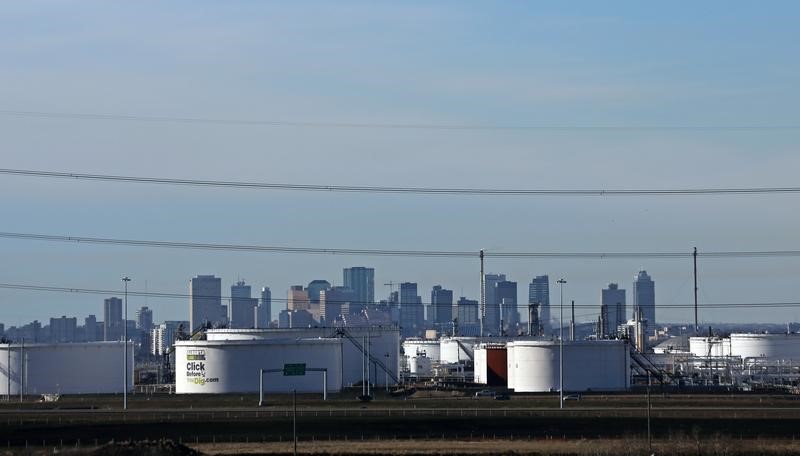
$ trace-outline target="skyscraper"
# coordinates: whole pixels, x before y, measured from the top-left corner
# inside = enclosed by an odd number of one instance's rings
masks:
[[[288,291],[287,298],[287,309],[291,311],[294,310],[308,310],[310,307],[308,292],[302,285],[292,285]]]
[[[123,337],[122,299],[112,297],[104,300],[104,318],[103,341],[114,341],[119,340]]]
[[[515,329],[519,321],[519,314],[517,308],[517,282],[505,281],[495,283],[495,298],[498,303],[500,312],[499,314],[503,324],[502,332],[498,331],[498,335],[502,335],[505,333],[516,335]]]
[[[221,302],[221,279],[211,275],[199,275],[190,280],[190,304],[189,315],[190,327],[186,332],[191,333],[205,323],[218,324],[227,321],[227,316]]]
[[[421,334],[424,329],[424,310],[421,299],[417,291],[417,283],[404,282],[400,284],[400,318],[401,332],[404,337],[417,336]]]
[[[255,328],[255,309],[258,304],[258,299],[251,297],[251,286],[246,284],[242,279],[231,286],[231,296],[229,316],[230,324],[230,328],[243,329]]]
[[[440,285],[433,286],[431,293],[431,302],[430,307],[431,317],[430,319],[431,323],[440,327],[444,325],[451,325],[453,318],[453,291],[445,289]]]
[[[549,334],[552,328],[551,323],[549,291],[549,279],[548,275],[541,275],[533,278],[529,286],[529,295],[528,304],[539,304],[539,319],[544,334]]]
[[[269,328],[272,321],[271,298],[271,291],[269,287],[263,287],[261,291],[261,301],[256,311],[258,328]]]
[[[484,335],[499,335],[500,313],[500,302],[497,298],[496,293],[496,284],[506,280],[505,274],[484,274],[485,303]]]
[[[68,318],[65,316],[58,318],[50,318],[50,323],[49,327],[50,331],[50,341],[53,343],[65,343],[76,342],[77,322],[77,318],[75,317]]]
[[[90,342],[97,341],[99,340],[97,326],[96,316],[92,314],[84,319],[84,337],[85,341]]]
[[[343,286],[352,289],[355,295],[355,301],[351,305],[351,313],[360,313],[361,309],[374,303],[374,268],[359,267],[343,268]],[[353,307],[358,307],[358,310],[353,309]]]
[[[320,292],[320,314],[321,322],[328,326],[332,326],[341,317],[346,324],[347,317],[351,312],[350,307],[352,302],[356,299],[354,291],[346,287],[335,286]]]
[[[480,331],[479,310],[479,302],[476,300],[472,300],[462,297],[458,301],[456,306],[457,324],[457,333],[461,336],[478,336]]]
[[[647,326],[651,328],[655,326],[656,322],[655,307],[655,301],[654,282],[644,269],[634,277],[633,290],[633,300],[634,316],[637,308],[640,308],[642,317],[647,321]]]
[[[148,331],[152,329],[153,323],[153,313],[151,308],[150,310],[147,306],[143,306],[136,311],[136,328],[141,331]]]
[[[603,321],[605,325],[603,329],[605,334],[610,336],[616,334],[618,327],[626,322],[626,290],[618,288],[618,284],[614,283],[609,283],[608,288],[602,290],[601,295],[602,298],[601,303],[606,309],[606,313]]]
[[[320,295],[321,291],[327,290],[331,288],[331,284],[327,280],[317,279],[310,282],[307,287],[308,297],[311,304],[318,304],[320,301]]]

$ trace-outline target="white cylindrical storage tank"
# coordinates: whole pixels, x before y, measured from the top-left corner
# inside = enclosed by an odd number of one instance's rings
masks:
[[[629,349],[627,343],[621,340],[600,340],[596,341],[565,341],[563,349],[564,353],[564,391],[570,392],[579,391],[613,391],[624,390],[629,387],[630,369]],[[514,390],[518,392],[539,392],[558,391],[560,386],[559,369],[559,343],[550,341],[516,341],[508,344],[512,349],[513,366],[508,369],[514,370],[513,377]]]
[[[422,354],[424,353],[431,361],[438,362],[440,359],[440,342],[437,340],[407,339],[402,343],[404,352],[407,357],[411,357]]]
[[[474,351],[474,383],[481,384],[488,384],[488,362],[487,351],[485,347],[479,346]]]
[[[336,338],[342,340],[342,381],[344,386],[350,386],[362,381],[363,353],[359,346],[363,346],[365,336],[371,341],[369,350],[374,359],[380,360],[395,377],[399,377],[400,365],[400,333],[398,328],[393,326],[375,326],[358,326],[342,328],[352,339],[344,336],[339,328],[326,327],[285,329],[281,328],[251,329],[217,329],[207,330],[207,341],[263,340],[317,338]],[[392,380],[377,363],[371,363],[370,370],[370,382],[383,387],[386,383],[393,384]]]
[[[479,341],[477,338],[471,337],[447,337],[440,339],[440,361],[443,363],[454,363],[463,362],[472,359],[474,347],[478,345]]]
[[[507,387],[513,390],[515,386],[516,379],[515,378],[516,368],[514,343],[506,343],[507,355]]]
[[[266,340],[198,341],[178,341],[175,345],[176,375],[176,393],[243,393],[259,391],[259,369],[276,370],[281,372],[265,373],[264,378],[264,390],[268,392],[322,392],[323,380],[322,372],[309,371],[310,368],[327,369],[328,392],[339,392],[342,387],[342,341],[338,339],[272,339]],[[297,376],[284,376],[282,370],[286,364],[305,364],[306,374]]]
[[[762,357],[772,360],[800,360],[800,335],[796,334],[731,334],[730,338],[731,352],[732,356],[739,356],[744,360],[745,358]]]
[[[65,343],[61,344],[0,344],[0,395],[19,395],[21,383],[24,387],[24,394],[36,395],[43,394],[99,394],[122,393],[124,388],[124,342],[114,342]],[[134,378],[133,370],[134,364],[133,344],[128,342],[128,389],[132,391]]]
[[[414,356],[409,358],[409,367],[411,375],[419,377],[428,377],[432,376],[433,371],[432,366],[432,361],[423,354],[422,355]]]
[[[719,357],[730,356],[730,339],[717,337],[689,337],[689,351],[696,356],[706,356]]]

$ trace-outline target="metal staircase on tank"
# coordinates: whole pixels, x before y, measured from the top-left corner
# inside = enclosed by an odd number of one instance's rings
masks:
[[[343,337],[350,341],[362,354],[366,354],[363,345],[344,328],[340,327],[341,328],[336,328],[334,336],[339,337]],[[378,358],[369,353],[369,360],[382,369],[396,384],[400,383],[398,377]]]
[[[632,363],[632,368],[640,375],[647,376],[648,374],[657,380],[663,385],[672,384],[678,385],[678,379],[669,373],[659,367],[645,354],[632,347],[630,351],[630,355]]]

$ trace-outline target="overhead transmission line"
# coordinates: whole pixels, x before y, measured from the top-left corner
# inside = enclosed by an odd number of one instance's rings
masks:
[[[96,244],[164,248],[228,251],[301,254],[381,256],[435,257],[479,258],[479,251],[450,250],[398,250],[376,249],[321,248],[309,247],[271,246],[246,244],[227,244],[131,239],[89,237],[8,232],[0,232],[0,238],[39,241],[64,242],[82,244]],[[655,252],[497,252],[484,251],[485,257],[494,258],[522,259],[529,258],[602,259],[637,259],[642,258],[685,259],[694,257],[692,252],[669,251]],[[697,257],[720,258],[787,257],[800,256],[800,250],[756,250],[752,251],[718,251],[698,252]]]
[[[715,125],[596,125],[508,124],[450,123],[407,122],[355,122],[300,120],[213,118],[199,117],[155,116],[128,114],[60,112],[18,110],[0,109],[0,116],[23,118],[134,122],[153,123],[201,124],[237,126],[348,129],[426,130],[453,131],[539,131],[599,132],[664,131],[714,132],[781,131],[800,130],[800,125],[787,123],[783,124],[762,125],[756,124],[732,125],[719,124]]]
[[[51,286],[44,285],[13,283],[0,283],[0,289],[6,289],[39,292],[72,293],[80,294],[111,295],[123,294],[122,290]],[[760,302],[738,303],[726,303],[712,303],[702,304],[703,308],[781,308],[800,307],[800,302]],[[140,291],[128,290],[128,296],[149,297],[172,299],[187,299],[192,297],[203,299],[213,298],[228,301],[236,298],[229,296],[193,295],[182,293],[151,291]],[[695,304],[664,304],[658,305],[658,309],[669,308],[693,308]],[[575,308],[592,309],[598,309],[600,304],[590,304],[576,303]],[[515,308],[524,309],[529,305],[519,303],[515,306],[502,304],[503,309]],[[344,302],[361,305],[378,305],[378,302],[363,302],[348,300]],[[288,298],[272,298],[271,302],[287,302]],[[418,304],[436,306],[430,302],[422,302]],[[488,307],[501,307],[500,304],[489,304]],[[555,306],[550,305],[551,309]]]
[[[92,181],[115,182],[243,189],[358,193],[389,194],[430,194],[453,195],[516,196],[657,196],[683,195],[715,195],[800,193],[800,187],[730,187],[708,188],[595,189],[550,189],[443,187],[364,186],[282,183],[191,179],[133,176],[49,171],[0,168],[0,174],[55,179],[68,179]]]

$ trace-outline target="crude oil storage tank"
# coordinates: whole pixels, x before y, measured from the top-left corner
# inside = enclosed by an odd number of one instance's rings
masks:
[[[433,375],[432,360],[423,353],[409,357],[409,372],[412,377],[430,377]]]
[[[474,349],[480,342],[479,338],[471,337],[443,337],[439,340],[440,346],[440,361],[443,363],[458,363],[473,359],[474,353]]]
[[[67,343],[57,344],[0,344],[0,395],[19,395],[21,386],[24,394],[36,395],[43,394],[98,394],[121,393],[123,390],[124,342],[110,342]],[[134,365],[133,344],[128,342],[128,388],[133,389],[133,369]]]
[[[362,381],[362,376],[364,352],[368,351],[375,362],[370,362],[369,376],[372,384],[380,386],[395,384],[392,377],[399,378],[399,369],[400,333],[398,328],[393,326],[362,326],[358,327],[336,328],[323,327],[294,329],[213,329],[206,332],[207,341],[223,342],[230,341],[266,341],[278,339],[307,339],[316,338],[341,340],[341,358],[342,386],[351,386]],[[383,366],[390,372],[385,372]]]
[[[722,357],[731,355],[731,339],[711,336],[713,337],[689,337],[689,352],[696,356],[705,357],[709,356],[714,357]]]
[[[505,387],[508,383],[508,369],[507,350],[505,345],[486,344],[476,348],[474,352],[474,379],[475,383],[484,384],[491,386],[500,386]]]
[[[630,382],[630,357],[628,343],[623,340],[588,340],[586,341],[564,341],[563,349],[564,357],[564,391],[615,391],[628,389]],[[507,347],[509,387],[517,392],[538,392],[559,391],[559,343],[552,341],[523,341],[508,342]]]
[[[763,357],[772,360],[800,360],[800,335],[796,334],[745,334],[735,333],[730,335],[730,355],[735,356],[740,356],[744,361],[746,358]]]
[[[201,340],[177,341],[175,345],[176,375],[176,393],[239,393],[259,391],[259,369],[283,370],[285,364],[305,364],[306,369],[327,369],[328,392],[339,392],[342,386],[342,340],[334,338],[321,339],[215,340]],[[323,372],[306,371],[305,375],[284,376],[281,372],[264,374],[264,390],[270,392],[289,392],[295,389],[299,392],[323,392]]]
[[[440,344],[439,340],[432,340],[413,338],[408,339],[404,340],[402,344],[404,353],[406,357],[410,358],[424,353],[428,359],[437,363],[440,359]]]

